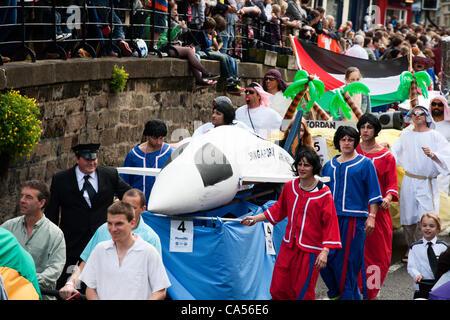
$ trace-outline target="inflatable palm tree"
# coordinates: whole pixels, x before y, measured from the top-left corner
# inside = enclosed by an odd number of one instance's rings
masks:
[[[301,102],[304,97],[308,102],[306,106],[301,109],[305,112],[307,112],[312,108],[319,113],[322,119],[327,120],[328,116],[324,110],[315,102],[324,94],[325,88],[324,83],[314,76],[309,75],[305,70],[301,70],[296,73],[294,79],[294,83],[289,86],[284,92],[284,96],[293,99],[285,115],[283,120],[288,120],[292,119],[296,110],[301,107]],[[307,92],[309,93],[309,98],[305,97]]]
[[[329,120],[329,116],[328,115],[324,110],[324,109],[320,107],[318,103],[315,101],[314,100],[312,107],[316,112],[322,120],[327,121]]]
[[[361,82],[353,82],[344,87],[340,89],[336,89],[333,97],[327,111],[335,118],[340,118],[339,110],[341,110],[344,115],[347,119],[351,119],[351,110],[359,120],[362,115],[362,113],[359,107],[358,108],[350,97],[356,94],[364,94],[368,95],[370,92],[369,88]]]
[[[404,71],[400,76],[400,83],[397,90],[397,93],[399,100],[403,101],[409,98],[411,108],[418,104],[418,87],[425,98],[428,98],[428,92],[427,88],[431,85],[431,78],[426,71],[421,71],[413,73],[408,71]]]

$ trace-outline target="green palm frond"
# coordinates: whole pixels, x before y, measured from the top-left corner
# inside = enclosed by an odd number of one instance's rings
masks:
[[[339,90],[338,89],[337,94],[339,97],[339,106],[344,115],[347,119],[351,119],[351,109],[348,105],[346,101],[343,96],[343,90]]]
[[[346,104],[342,106],[341,109],[344,115],[347,119],[351,119],[351,108]]]
[[[360,82],[354,82],[349,84],[343,88],[343,92],[347,92],[350,96],[353,96],[355,94],[362,94],[369,95],[370,91],[370,89],[364,84]]]
[[[397,96],[400,101],[404,101],[408,99],[409,97],[409,92],[411,84],[414,79],[413,75],[410,71],[405,71],[401,73],[400,78],[400,83],[397,89]]]
[[[428,90],[427,88],[431,85],[432,81],[430,75],[425,71],[419,71],[421,72],[417,72],[413,75],[416,80],[418,86],[421,90],[422,95],[426,98],[428,99]]]
[[[413,75],[412,73],[408,71],[405,71],[401,73],[400,78],[400,83],[403,84],[409,83],[410,84],[413,80]]]
[[[332,102],[329,109],[330,114],[336,119],[340,118],[339,111],[339,106],[336,104]]]
[[[314,102],[318,100],[317,94],[317,90],[315,85],[313,81],[310,81],[309,84],[309,101],[308,99],[306,106],[302,108],[304,112],[308,112],[311,108]]]
[[[296,74],[294,78],[294,81],[302,80],[303,79],[308,78],[309,75],[308,74],[305,70],[299,70]]]
[[[323,82],[321,80],[317,79],[313,79],[312,81],[317,89],[317,99],[320,99],[323,95],[325,91],[325,86]]]
[[[329,110],[333,118],[340,118],[339,110],[340,110],[343,104],[346,104],[345,101],[339,91],[340,91],[340,89],[336,89],[338,90],[334,91],[334,95],[331,99]]]
[[[428,99],[428,91],[427,87],[424,82],[421,82],[417,81],[417,85],[420,89],[420,91],[425,98]]]
[[[303,79],[295,81],[295,82],[285,89],[284,96],[289,98],[294,99],[297,94],[301,91],[305,89],[305,87],[309,80],[306,78],[307,79]]]
[[[425,71],[419,71],[421,72],[417,72],[413,75],[417,82],[423,82],[425,83],[427,87],[431,85],[432,81],[432,80],[429,74]]]
[[[317,89],[314,83],[315,82],[310,81],[309,84],[309,100],[314,100],[314,101],[318,100],[318,96],[316,95],[318,94]]]
[[[351,119],[351,109],[347,104],[342,94],[344,90],[340,89],[336,89],[334,97],[331,99],[330,110],[329,110],[331,114],[334,118],[340,118],[339,110],[341,110],[344,115],[347,119]]]

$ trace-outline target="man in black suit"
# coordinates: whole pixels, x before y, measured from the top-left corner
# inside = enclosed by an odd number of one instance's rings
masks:
[[[76,166],[55,174],[52,179],[51,188],[51,197],[45,213],[47,218],[60,227],[64,234],[66,245],[66,263],[63,273],[57,283],[57,289],[62,287],[78,261],[81,253],[98,227],[106,221],[107,209],[112,203],[115,195],[121,200],[123,194],[131,187],[120,178],[116,169],[108,167],[98,166],[98,150],[101,144],[80,144],[72,148],[76,156]]]

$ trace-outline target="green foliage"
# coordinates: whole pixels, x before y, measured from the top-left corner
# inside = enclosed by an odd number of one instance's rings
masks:
[[[284,93],[284,96],[289,98],[294,99],[297,94],[301,91],[305,89],[305,85],[308,83],[308,79],[306,78],[307,79],[303,79],[295,81],[291,85],[287,87]]]
[[[17,91],[12,90],[8,92],[0,95],[0,155],[7,156],[14,162],[23,156],[30,154],[38,143],[42,132],[41,125],[39,109],[34,98],[30,98],[23,96]]]
[[[129,77],[129,74],[125,71],[123,66],[120,68],[116,65],[115,64],[112,73],[112,77],[110,83],[110,91],[115,94],[119,93],[121,91],[126,87],[127,81]]]

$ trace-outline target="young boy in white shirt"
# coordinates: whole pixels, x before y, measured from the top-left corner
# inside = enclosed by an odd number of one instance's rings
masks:
[[[419,285],[420,282],[426,280],[430,283],[430,290],[432,286],[431,283],[435,278],[435,274],[437,266],[437,262],[439,255],[447,249],[447,245],[445,242],[437,240],[437,235],[441,230],[440,218],[435,214],[431,212],[427,212],[421,217],[420,224],[421,231],[423,235],[422,239],[412,244],[410,250],[408,259],[407,270],[413,279],[415,291],[414,299],[421,298],[427,299],[428,297],[429,290],[421,291]]]

